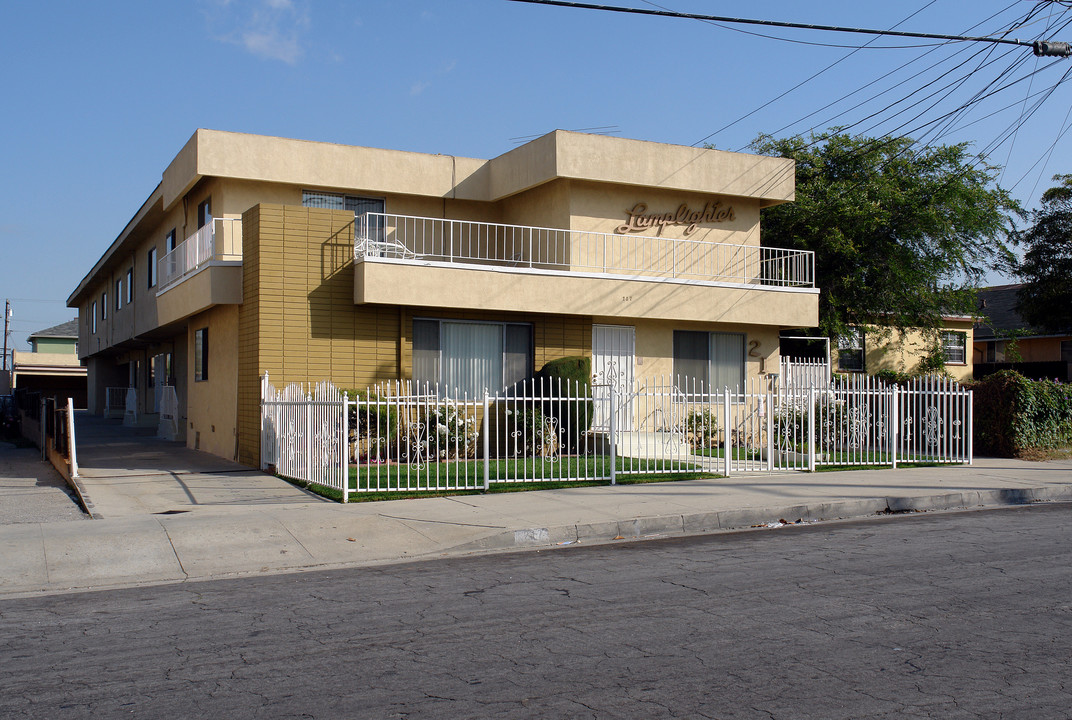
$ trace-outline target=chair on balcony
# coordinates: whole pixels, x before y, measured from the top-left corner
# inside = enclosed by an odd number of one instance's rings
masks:
[[[355,257],[380,257],[402,259],[417,259],[421,257],[397,240],[364,239],[355,244]]]

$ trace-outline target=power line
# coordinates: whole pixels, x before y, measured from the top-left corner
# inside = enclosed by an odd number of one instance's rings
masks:
[[[859,50],[864,49],[910,49],[926,47],[938,47],[945,43],[917,43],[909,45],[872,45],[870,41],[862,45],[855,45],[814,42],[755,32],[733,27],[726,24],[703,20],[707,24],[725,30],[755,37],[808,46]],[[649,0],[641,0],[647,4],[662,10],[674,12],[663,6]]]
[[[513,2],[596,10],[633,14],[699,20],[726,23],[745,24],[798,29],[828,31],[874,35],[957,41],[983,42],[1031,47],[1036,55],[1057,56],[1067,57],[1072,54],[1072,45],[1064,42],[1044,41],[1022,41],[1018,39],[998,38],[982,36],[968,36],[872,29],[751,19],[678,12],[667,10],[623,7],[577,2],[570,0],[509,0]]]
[[[829,127],[838,119],[895,90],[906,83],[924,75],[929,71],[936,70],[942,65],[952,60],[966,50],[968,46],[963,46],[951,55],[943,58],[908,77],[878,92],[848,108],[837,113],[823,121],[814,124],[806,131],[814,133],[818,126]],[[777,135],[787,129],[810,118],[822,110],[827,109],[847,100],[863,90],[895,74],[934,52],[939,49],[935,47],[928,50],[921,55],[884,74],[880,77],[828,104],[820,110],[812,112],[785,125],[773,134]],[[972,25],[964,32],[972,32],[994,19],[1014,6],[1010,6]],[[922,86],[900,100],[868,116],[872,117],[896,106],[922,90]],[[895,28],[931,6],[933,1],[910,15],[890,28]],[[1020,29],[1030,22],[1035,11],[1032,11],[1018,23]],[[941,75],[947,75],[950,71],[942,71]],[[850,54],[841,59],[843,60],[852,55]],[[902,112],[898,111],[893,117]],[[947,46],[950,43],[942,43]],[[746,149],[747,145],[740,149]],[[854,125],[861,122],[857,121]]]

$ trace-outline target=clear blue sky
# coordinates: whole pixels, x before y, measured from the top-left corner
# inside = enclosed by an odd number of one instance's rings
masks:
[[[26,335],[75,316],[64,301],[161,179],[161,172],[197,127],[483,158],[514,148],[520,138],[562,129],[607,128],[624,137],[688,145],[705,141],[723,149],[741,150],[762,131],[781,135],[840,124],[871,135],[910,130],[943,142],[971,141],[1006,170],[1001,182],[1030,207],[1056,172],[1072,172],[1072,138],[1063,135],[1072,103],[1067,82],[1045,96],[1072,67],[1072,59],[1035,59],[1029,49],[882,39],[854,53],[870,36],[743,27],[488,0],[202,0],[187,2],[9,2],[4,3],[0,59],[5,101],[0,120],[0,194],[4,203],[1,227],[0,299],[13,299],[13,345],[27,350]],[[779,0],[658,0],[675,11],[873,28],[1034,38],[1048,26],[1072,20],[1072,11],[1054,3],[1041,9],[1026,28],[1016,26],[1037,4],[1020,0],[914,0],[898,3]],[[1020,81],[958,114],[957,108],[1001,78]],[[1046,100],[1014,136],[1006,133],[1036,100]],[[647,0],[605,0],[611,4],[653,7]],[[1072,30],[1057,30],[1053,38],[1072,41]],[[886,94],[854,107],[882,89]]]

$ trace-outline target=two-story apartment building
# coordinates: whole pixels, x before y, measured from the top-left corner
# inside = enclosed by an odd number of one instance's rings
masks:
[[[198,130],[164,171],[160,183],[67,300],[79,313],[80,352],[89,366],[89,407],[101,413],[108,387],[135,387],[140,416],[153,419],[164,386],[175,388],[181,432],[190,446],[256,465],[259,452],[259,378],[267,371],[275,384],[324,380],[353,389],[396,378],[432,382],[453,396],[503,390],[560,356],[592,356],[594,369],[626,377],[675,376],[722,387],[777,371],[780,329],[815,325],[819,305],[811,253],[760,247],[760,209],[794,199],[794,165],[785,159],[555,131],[488,161],[204,130]]]

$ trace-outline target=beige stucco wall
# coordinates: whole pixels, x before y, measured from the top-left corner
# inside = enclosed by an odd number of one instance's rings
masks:
[[[672,381],[674,373],[673,360],[673,334],[675,330],[694,330],[712,332],[742,333],[745,337],[745,383],[761,382],[767,375],[777,373],[779,362],[779,334],[777,328],[728,323],[692,322],[680,322],[670,323],[644,320],[635,322],[636,338],[636,377],[643,380],[660,379]],[[621,325],[612,318],[598,318],[594,321]]]
[[[658,282],[526,273],[504,269],[479,270],[367,261],[355,265],[354,302],[361,304],[388,305],[425,305],[444,308],[483,309],[520,312],[536,310],[554,314],[595,315],[619,318],[702,321],[782,327],[814,326],[818,319],[818,292],[767,288],[722,287],[670,282]]]
[[[732,210],[733,219],[701,223],[689,234],[687,225],[676,224],[628,233],[629,235],[652,236],[744,245],[759,245],[760,204],[758,199],[736,198],[722,195],[620,185],[602,185],[590,182],[573,182],[570,187],[569,203],[571,220],[570,228],[576,230],[615,233],[627,220],[629,212],[643,204],[643,214],[676,214],[682,205],[687,205],[690,210],[702,211],[706,204],[718,205],[720,210]]]
[[[187,356],[192,359],[185,365],[188,399],[186,435],[187,446],[227,458],[234,458],[236,450],[237,424],[238,329],[238,311],[236,305],[216,307],[190,319],[186,336]],[[193,361],[196,330],[208,328],[208,379],[200,382],[194,379],[195,365]]]
[[[206,265],[182,282],[166,290],[156,298],[157,310],[160,324],[170,324],[184,320],[191,316],[215,305],[226,304],[239,304],[242,300],[242,270],[240,261]]]

